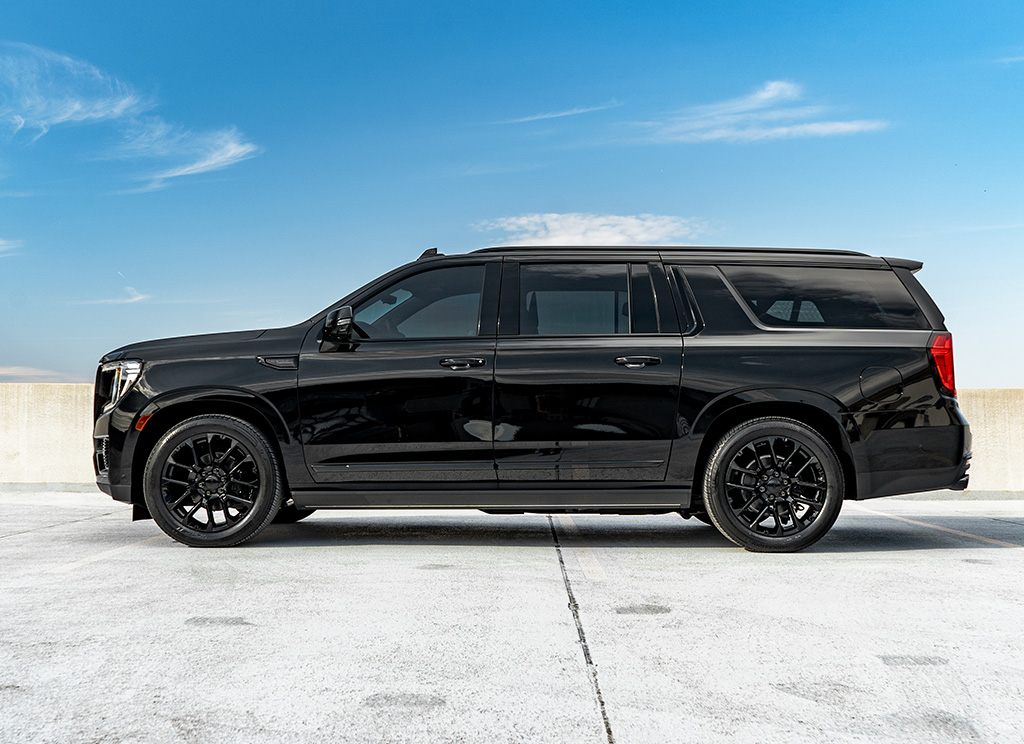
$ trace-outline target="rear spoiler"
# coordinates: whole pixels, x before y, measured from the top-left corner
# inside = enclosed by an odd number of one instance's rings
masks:
[[[887,262],[892,268],[900,268],[909,270],[912,273],[916,273],[923,268],[923,262],[909,259],[885,257],[882,259]]]

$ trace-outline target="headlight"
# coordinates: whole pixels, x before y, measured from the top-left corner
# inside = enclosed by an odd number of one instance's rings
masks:
[[[133,360],[111,362],[101,366],[101,377],[110,381],[104,387],[110,397],[102,409],[104,413],[114,408],[139,378],[142,368],[142,362]]]

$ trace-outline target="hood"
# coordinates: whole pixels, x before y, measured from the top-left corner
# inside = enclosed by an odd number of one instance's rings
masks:
[[[183,352],[193,355],[206,351],[212,353],[239,346],[257,339],[272,331],[262,330],[252,330],[221,333],[193,335],[160,339],[129,344],[107,353],[100,360],[100,364],[127,358],[135,358],[143,360],[178,356]]]

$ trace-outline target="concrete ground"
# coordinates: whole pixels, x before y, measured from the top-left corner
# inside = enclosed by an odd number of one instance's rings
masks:
[[[1024,742],[1024,500],[885,500],[847,505],[832,532],[813,549],[793,555],[756,555],[734,548],[708,526],[676,516],[490,516],[471,511],[321,512],[297,525],[273,526],[245,547],[217,550],[189,549],[163,536],[153,522],[130,522],[130,509],[97,493],[0,488],[0,742],[35,742],[577,742]]]

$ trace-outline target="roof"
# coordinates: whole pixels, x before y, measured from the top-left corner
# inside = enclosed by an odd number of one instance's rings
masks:
[[[474,253],[525,252],[541,251],[574,252],[600,252],[604,251],[621,252],[642,251],[646,252],[697,253],[768,253],[780,254],[850,256],[866,257],[870,255],[861,252],[845,250],[802,248],[710,246],[668,246],[648,245],[626,246],[564,246],[539,245],[535,246],[497,246],[478,249]]]

